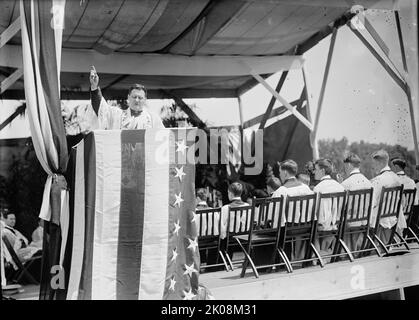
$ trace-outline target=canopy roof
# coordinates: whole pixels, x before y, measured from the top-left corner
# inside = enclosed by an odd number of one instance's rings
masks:
[[[183,98],[198,97],[235,97],[245,92],[257,83],[250,74],[250,69],[265,77],[274,72],[302,67],[303,60],[299,56],[333,31],[331,27],[343,25],[352,15],[349,10],[355,2],[348,0],[218,0],[150,0],[146,1],[130,0],[67,0],[64,23],[61,83],[63,99],[88,99],[89,81],[89,66],[94,64],[101,78],[100,83],[108,98],[125,98],[129,84],[138,82],[144,84],[149,90],[149,98],[162,98],[165,93],[160,89],[169,90]],[[0,82],[22,65],[19,32],[0,51]],[[19,15],[18,0],[1,0],[0,5],[0,32],[6,30]],[[368,8],[391,9],[396,1],[384,0],[360,0],[355,3]],[[23,84],[21,79],[3,94],[3,98],[24,98]]]

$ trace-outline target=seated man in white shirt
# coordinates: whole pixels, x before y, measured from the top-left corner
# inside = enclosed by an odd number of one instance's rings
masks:
[[[347,178],[341,183],[345,190],[354,191],[368,189],[372,188],[372,184],[360,171],[361,160],[358,155],[353,153],[349,153],[344,160],[344,168]],[[350,250],[356,250],[360,249],[363,239],[360,234],[354,234],[350,235],[346,235],[344,240],[346,244],[348,244]],[[366,209],[365,212],[353,212],[348,211],[348,216],[353,216],[366,217],[367,213]],[[358,209],[358,197],[353,206],[354,209]],[[360,226],[361,223],[356,222],[349,225],[350,226]],[[351,210],[352,206],[351,201],[348,205],[348,210]],[[359,206],[359,211],[363,210],[363,206]],[[369,202],[369,197],[363,201]]]
[[[292,160],[286,160],[281,163],[279,168],[280,178],[283,184],[272,195],[272,197],[280,197],[282,194],[286,199],[286,196],[299,196],[308,195],[313,193],[307,185],[299,181],[296,177],[298,170],[298,166],[296,162]],[[292,209],[287,215],[284,211],[281,221],[281,226],[284,226],[287,220],[291,219]],[[298,210],[296,210],[295,222],[298,222],[299,216]]]
[[[225,239],[226,237],[228,221],[229,211],[230,207],[236,207],[245,206],[249,204],[243,201],[242,201],[241,197],[243,190],[242,184],[238,182],[233,182],[235,183],[230,184],[228,188],[228,197],[231,203],[223,206],[221,210],[221,230],[220,235],[221,239]],[[230,221],[230,231],[232,231],[233,226],[235,217],[231,214]],[[244,223],[246,222],[242,221]]]
[[[374,190],[373,197],[373,206],[371,224],[374,228],[377,219],[379,203],[382,189],[384,187],[394,187],[402,185],[398,175],[391,170],[388,164],[389,160],[389,154],[384,150],[379,150],[372,154],[373,164],[373,168],[377,175],[371,181]],[[381,229],[378,235],[383,242],[387,244],[391,233],[391,228],[398,223],[398,228],[402,229],[406,227],[406,222],[403,214],[401,214],[398,219],[395,217],[380,219],[380,225],[385,229]]]
[[[29,242],[25,236],[24,236],[17,230],[14,227],[16,223],[16,218],[15,214],[11,211],[7,209],[3,209],[2,211],[3,231],[3,236],[5,236],[13,247],[16,252],[20,249],[26,247],[29,243]]]
[[[398,176],[401,183],[404,187],[404,190],[409,190],[416,189],[416,185],[413,179],[406,175],[405,171],[404,171],[406,167],[406,163],[405,160],[398,158],[393,158],[391,161],[392,166],[394,171],[397,175]],[[418,191],[417,191],[415,196],[414,205],[419,205],[419,200]]]
[[[16,214],[5,208],[0,211],[2,211],[2,233],[8,240],[11,245],[12,245],[15,252],[21,262],[24,262],[28,260],[37,252],[43,248],[41,248],[30,245],[28,239],[14,227],[16,223]]]
[[[315,163],[314,171],[315,179],[320,182],[314,187],[313,191],[317,193],[332,193],[343,192],[345,191],[344,187],[335,180],[331,178],[333,167],[332,162],[328,159],[318,159]],[[340,208],[333,206],[331,199],[326,199],[321,201],[318,214],[318,230],[323,231],[336,230],[337,228],[336,222],[337,220]],[[320,255],[327,255],[332,253],[335,240],[334,235],[317,239],[315,245],[321,250]]]
[[[297,180],[296,175],[298,171],[298,166],[296,162],[292,160],[286,160],[281,163],[280,164],[279,168],[280,178],[283,184],[283,185],[276,190],[271,197],[277,197],[284,196],[284,202],[287,196],[297,196],[312,195],[313,191],[305,184]],[[303,259],[305,255],[306,243],[302,241],[297,241],[295,244],[295,248],[291,251],[292,255],[292,260],[298,260]],[[289,208],[289,212],[287,214],[285,211],[285,205],[284,210],[281,219],[281,226],[285,226],[286,222],[291,220],[292,216],[293,208]],[[295,222],[298,222],[300,218],[300,208],[296,208]],[[274,225],[278,222],[273,221]]]

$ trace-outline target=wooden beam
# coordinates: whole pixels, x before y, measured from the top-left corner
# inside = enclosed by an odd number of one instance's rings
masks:
[[[409,254],[382,258],[374,256],[357,259],[352,263],[348,261],[326,264],[324,268],[316,266],[296,270],[292,273],[280,272],[264,273],[260,274],[260,278],[256,279],[249,268],[244,278],[240,278],[241,267],[228,273],[222,271],[200,274],[200,282],[206,285],[216,300],[303,300],[346,299],[384,292],[412,286],[419,285],[419,250],[415,248]]]
[[[240,125],[242,129],[243,129],[243,127],[244,123],[243,118],[242,101],[241,96],[239,96],[237,97],[238,105],[239,115],[240,121]]]
[[[273,107],[276,101],[276,100],[275,96],[272,96],[265,113],[263,117],[259,126],[259,129],[264,129],[266,123],[268,119],[269,119],[272,112]],[[288,70],[282,73],[275,90],[278,94],[279,93],[284,83],[289,72]]]
[[[279,2],[282,4],[292,5],[294,6],[299,5],[303,6],[324,7],[329,7],[346,9],[350,9],[350,6],[346,0],[332,0],[334,1],[326,0],[276,0],[270,2]],[[375,0],[356,0],[356,4],[360,5],[366,8],[371,7],[375,9],[392,10],[397,2],[396,0],[379,1]]]
[[[255,73],[251,70],[250,72],[254,78],[255,77],[268,91],[270,91],[272,95],[274,95],[277,100],[279,101],[294,115],[311,131],[313,130],[313,126],[312,125],[302,114],[297,111],[295,107],[294,107],[281,96],[261,77],[257,74]]]
[[[399,288],[399,289],[392,290],[381,293],[380,294],[380,300],[405,300],[404,290],[403,288]]]
[[[253,88],[260,83],[253,77],[247,81],[237,89],[236,97],[237,96],[241,96]],[[273,73],[268,73],[270,74],[261,74],[260,76],[264,79],[266,79],[273,75]]]
[[[195,126],[201,129],[207,129],[207,126],[183,100],[183,99],[178,96],[171,91],[165,90],[161,90],[166,97],[174,100],[177,105],[188,115],[189,119],[193,126]]]
[[[247,128],[251,127],[260,123],[263,118],[264,114],[259,115],[249,120],[245,121],[243,125],[245,130],[246,127]],[[272,118],[280,115],[289,110],[284,106],[280,106],[272,111],[269,119],[268,120]],[[299,101],[299,99],[291,102],[290,103],[291,105],[296,107]]]
[[[416,164],[419,165],[419,151],[417,131],[415,119],[414,107],[412,97],[411,90],[408,84],[406,82],[406,93],[408,100],[409,109],[413,136],[415,156]],[[400,19],[399,12],[395,10],[395,17],[398,34],[399,43],[400,47],[404,71],[408,74],[408,69],[405,50],[403,39],[402,31],[400,23]]]
[[[354,29],[350,26],[349,27],[350,29],[361,41],[373,55],[377,60],[383,67],[391,77],[402,90],[406,92],[406,85],[405,81],[398,76],[390,67],[386,62],[380,55],[372,46],[362,35],[358,30]]]
[[[177,90],[170,90],[177,95],[186,98],[236,98],[236,90],[232,89],[175,89]],[[90,100],[90,92],[81,90],[61,90],[61,100]],[[10,89],[1,94],[1,99],[21,100],[25,100],[25,94],[23,89]],[[128,89],[116,89],[108,88],[106,91],[106,98],[111,100],[116,99],[126,99],[128,91]],[[147,95],[148,99],[163,99],[167,96],[163,94],[160,89],[147,89]]]
[[[356,15],[350,12],[347,12],[333,22],[333,23],[326,26],[303,42],[290,49],[286,54],[291,54],[295,53],[298,54],[302,54],[306,52],[312,48],[316,45],[322,40],[328,36],[333,32],[334,28],[338,28],[337,29],[346,24]]]
[[[336,40],[337,34],[337,28],[334,28],[330,42],[326,65],[321,88],[319,98],[314,125],[313,133],[314,140],[316,140],[320,117],[323,104],[324,96],[330,69],[331,64],[333,55],[334,48]]]
[[[2,94],[10,87],[20,78],[22,77],[23,73],[23,69],[18,69],[15,71],[5,79],[1,82],[0,87],[0,94]]]
[[[313,122],[311,114],[311,109],[314,104],[312,100],[310,88],[310,81],[308,80],[308,76],[306,72],[305,67],[303,67],[302,70],[304,84],[304,88],[306,101],[306,110],[307,118],[312,124]],[[310,134],[310,144],[312,148],[313,152],[313,159],[318,159],[319,157],[318,144],[316,139],[318,139],[313,135],[313,131]]]
[[[275,56],[189,56],[169,54],[144,54],[115,52],[108,55],[102,55],[94,50],[86,49],[73,49],[63,48],[62,53],[62,57],[61,72],[69,72],[88,73],[92,64],[99,73],[135,75],[170,76],[191,76],[222,77],[249,76],[248,70],[244,67],[243,63],[252,67],[253,70],[259,74],[265,74],[280,70],[300,69],[303,65],[304,59],[300,56],[291,55]],[[21,46],[15,45],[5,45],[0,51],[0,66],[18,68],[22,68],[22,53]]]
[[[366,29],[371,36],[386,56],[388,60],[391,64],[394,69],[398,73],[399,77],[405,81],[406,81],[405,76],[398,68],[394,62],[390,55],[390,50],[384,41],[366,17],[364,17],[363,20],[364,25]]]
[[[14,36],[20,31],[21,26],[20,19],[20,15],[19,17],[15,19],[11,25],[9,25],[9,27],[0,34],[0,48],[1,48]]]
[[[24,113],[24,112],[26,108],[26,104],[22,104],[24,105],[19,106],[7,119],[0,124],[0,131],[6,127],[8,125],[18,116]]]

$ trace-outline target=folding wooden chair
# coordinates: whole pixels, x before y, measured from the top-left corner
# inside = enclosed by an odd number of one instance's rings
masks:
[[[317,223],[316,218],[316,194],[300,196],[287,196],[286,200],[284,213],[286,216],[281,219],[284,223],[284,226],[280,229],[278,252],[281,257],[283,257],[288,272],[293,272],[293,269],[292,265],[296,263],[303,263],[316,260],[320,263],[321,267],[324,267],[324,263],[319,253],[313,243]],[[293,259],[291,251],[291,259],[286,253],[286,245],[290,244],[292,252],[293,250],[297,243],[304,241],[307,245],[304,259]],[[314,252],[314,258],[312,255]]]
[[[252,202],[253,209],[251,213],[250,221],[254,221],[250,225],[250,229],[248,234],[234,236],[240,247],[245,255],[245,259],[242,266],[241,277],[244,277],[247,268],[250,264],[254,274],[258,279],[259,275],[257,270],[261,268],[272,267],[276,266],[277,249],[279,238],[279,232],[281,221],[281,217],[283,213],[284,197],[282,196],[275,198],[254,198]],[[254,262],[254,248],[264,246],[272,246],[271,263],[262,265],[256,266]],[[285,260],[282,256],[283,264],[285,264]]]
[[[403,190],[403,185],[396,187],[382,188],[379,204],[375,228],[374,233],[374,239],[378,242],[385,252],[385,255],[388,256],[393,247],[399,247],[403,244],[407,250],[399,250],[391,254],[391,255],[398,254],[403,254],[409,252],[409,247],[407,243],[401,235],[397,231],[397,223],[391,228],[391,232],[388,240],[380,239],[380,233],[385,230],[380,223],[381,219],[394,217],[398,221],[399,215],[402,214],[401,210]],[[396,241],[396,236],[399,241]]]
[[[198,243],[200,252],[205,252],[207,264],[203,265],[201,263],[200,269],[203,270],[208,268],[222,266],[223,264],[227,271],[229,271],[229,265],[226,260],[221,250],[221,241],[220,237],[221,223],[221,208],[197,209],[195,221],[197,222],[198,239]],[[209,258],[208,253],[210,249],[216,249],[215,263],[212,263],[212,261],[208,261]],[[223,262],[220,264],[220,256]]]
[[[251,218],[252,212],[254,209],[253,205],[244,205],[237,207],[230,207],[227,217],[226,233],[226,237],[224,247],[222,250],[227,259],[230,266],[231,270],[234,270],[234,264],[244,263],[245,259],[235,260],[234,263],[232,257],[230,257],[235,249],[240,246],[234,238],[236,236],[244,235],[248,235],[250,231],[250,226],[252,225]]]
[[[328,206],[332,214],[336,215],[334,224],[331,230],[321,230],[318,222],[315,234],[315,240],[320,242],[320,240],[327,238],[334,238],[332,253],[325,255],[321,255],[320,246],[318,250],[323,260],[331,257],[331,262],[335,262],[337,258],[343,255],[347,255],[352,263],[354,261],[354,257],[346,244],[342,239],[342,232],[343,222],[345,215],[347,193],[344,190],[343,192],[327,193],[319,193],[318,197],[316,215],[317,213],[317,221],[319,221],[319,213],[323,206]],[[343,247],[344,252],[340,252]]]
[[[413,230],[412,227],[414,227],[413,219],[414,201],[416,196],[417,188],[413,189],[403,190],[403,201],[402,205],[403,209],[403,213],[405,216],[407,223],[407,227],[404,233],[404,240],[407,242],[411,241],[415,242],[419,244],[419,239],[417,235]]]
[[[367,252],[375,251],[379,257],[381,256],[381,252],[372,238],[371,234],[370,223],[372,208],[373,192],[373,188],[365,189],[353,191],[347,191],[347,198],[343,222],[341,231],[340,242],[345,244],[345,246],[350,250],[352,257],[356,252],[360,256],[364,255]],[[361,238],[361,244],[359,248],[357,248],[357,240],[353,245],[346,243],[345,237],[357,239],[356,236]]]
[[[12,277],[15,282],[19,282],[25,276],[27,280],[34,284],[38,285],[40,283],[30,274],[29,270],[30,266],[37,260],[41,259],[43,254],[37,253],[27,261],[23,263],[20,261],[13,247],[9,241],[6,236],[3,235],[2,239],[5,245],[18,269],[13,273]]]

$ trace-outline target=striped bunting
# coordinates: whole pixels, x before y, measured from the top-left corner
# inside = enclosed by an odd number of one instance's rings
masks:
[[[195,207],[194,185],[195,175],[195,167],[193,161],[186,164],[186,155],[194,151],[195,129],[148,129],[146,130],[128,130],[96,131],[90,134],[75,147],[74,216],[72,240],[71,266],[67,294],[67,299],[111,299],[134,300],[159,299],[196,299],[198,287],[199,257],[196,228],[193,220]]]

